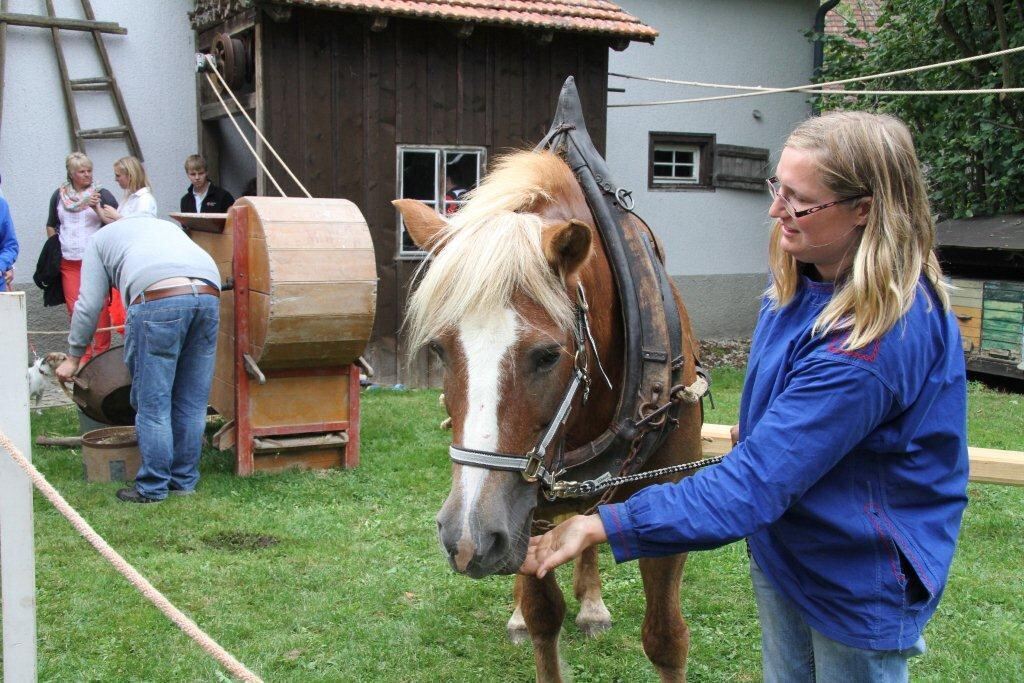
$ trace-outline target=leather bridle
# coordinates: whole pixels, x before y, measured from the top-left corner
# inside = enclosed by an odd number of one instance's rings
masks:
[[[589,396],[591,380],[589,372],[588,345],[592,350],[606,382],[611,385],[600,363],[598,352],[589,325],[589,310],[583,285],[578,282],[574,329],[575,347],[572,376],[555,413],[535,446],[525,456],[453,446],[448,447],[451,461],[461,464],[495,470],[521,472],[524,479],[530,483],[540,481],[545,491],[554,490],[558,477],[565,471],[546,463],[547,450],[567,420],[575,397],[582,387],[582,403],[586,403]]]

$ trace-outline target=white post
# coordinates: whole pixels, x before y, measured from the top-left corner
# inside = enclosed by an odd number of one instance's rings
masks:
[[[0,589],[2,593],[3,653],[4,683],[34,683],[37,679],[37,663],[34,538],[32,502],[32,485],[29,479],[4,450],[0,448]],[[3,395],[0,405],[0,429],[27,458],[31,459],[29,405],[26,369],[28,365],[26,347],[27,317],[25,294],[21,292],[0,293],[0,379]]]

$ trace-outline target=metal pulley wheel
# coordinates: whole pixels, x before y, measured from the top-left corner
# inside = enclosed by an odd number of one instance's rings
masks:
[[[246,82],[249,69],[249,59],[245,44],[238,38],[234,38],[226,33],[216,34],[210,52],[215,56],[218,69],[225,80],[231,88],[237,88]]]

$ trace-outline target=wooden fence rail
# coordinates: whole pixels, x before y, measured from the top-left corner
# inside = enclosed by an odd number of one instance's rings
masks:
[[[969,447],[970,480],[974,482],[991,483],[1024,486],[1024,452],[973,447]],[[702,429],[702,435],[705,441],[703,449],[705,456],[724,454],[731,450],[730,425],[705,424]]]

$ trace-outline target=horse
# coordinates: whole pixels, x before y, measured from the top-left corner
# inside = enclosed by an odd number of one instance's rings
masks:
[[[444,367],[443,404],[449,416],[453,443],[464,449],[526,455],[541,436],[558,430],[563,448],[591,442],[611,421],[624,373],[624,335],[621,306],[605,246],[575,174],[558,154],[547,151],[520,151],[501,158],[454,216],[443,218],[423,202],[404,199],[394,201],[413,240],[431,255],[410,296],[405,319],[411,349],[427,347]],[[473,577],[516,573],[523,562],[532,528],[593,508],[593,500],[550,500],[538,482],[517,472],[453,462],[451,490],[436,518],[439,541],[453,571]],[[678,598],[686,554],[638,561],[647,605],[642,630],[642,647],[663,681],[685,681],[690,634]],[[538,681],[561,681],[558,639],[567,607],[553,572],[542,578],[516,574],[514,590],[516,608],[507,628],[513,641],[528,636],[532,642]],[[576,624],[589,636],[610,627],[611,617],[601,597],[596,548],[591,548],[575,560],[573,590],[580,603]],[[696,402],[681,406],[677,426],[642,466],[647,471],[699,459],[701,452],[702,409]],[[679,293],[672,286],[685,348],[683,376],[688,384],[697,378],[696,342]],[[574,373],[581,365],[600,369],[585,391],[574,396],[563,426],[554,422]],[[620,486],[609,499],[622,501],[647,482]],[[578,319],[580,293],[585,293],[583,335]],[[648,230],[633,214],[626,215],[643,230]],[[661,482],[679,479],[676,475],[659,477]]]

